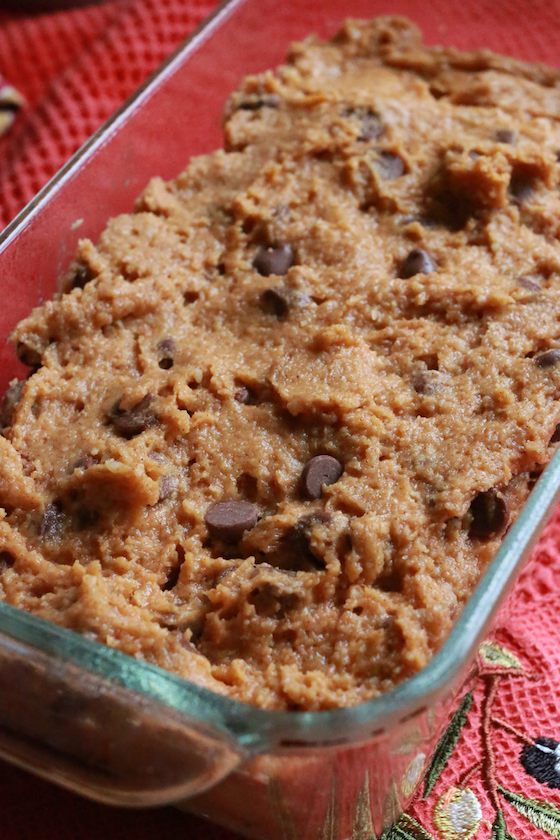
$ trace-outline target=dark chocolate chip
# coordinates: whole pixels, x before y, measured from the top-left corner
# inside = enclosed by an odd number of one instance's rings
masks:
[[[528,290],[537,292],[541,290],[539,283],[527,276],[520,276],[517,281],[519,285]]]
[[[261,309],[267,314],[271,314],[275,316],[279,319],[285,319],[289,313],[290,307],[290,291],[283,287],[277,287],[265,290],[261,295],[260,300]]]
[[[18,341],[16,347],[16,355],[21,362],[31,368],[36,369],[42,366],[42,355],[34,348],[21,341]]]
[[[510,129],[500,129],[495,132],[495,137],[496,141],[506,144],[515,145],[517,141],[517,133]]]
[[[59,502],[48,503],[44,510],[39,529],[40,536],[47,541],[53,540],[60,536],[62,530],[64,525],[64,515],[61,506]]]
[[[153,395],[147,394],[138,404],[127,410],[121,409],[120,404],[122,398],[117,401],[110,411],[108,417],[116,432],[128,439],[138,435],[157,424],[158,420],[151,407],[153,400]]]
[[[420,370],[414,372],[411,377],[411,382],[414,389],[418,394],[429,396],[433,395],[438,389],[438,380],[440,376],[439,372],[436,370]]]
[[[434,260],[429,253],[424,250],[419,248],[414,248],[408,255],[401,264],[399,274],[399,278],[407,279],[419,274],[428,274],[437,270],[437,266]]]
[[[80,264],[76,269],[70,281],[69,285],[70,289],[78,288],[83,289],[87,283],[88,283],[92,280],[94,276],[88,265]]]
[[[405,169],[404,162],[401,157],[393,153],[385,151],[381,151],[375,162],[375,164],[382,178],[387,179],[395,179],[403,175]]]
[[[171,475],[163,476],[160,482],[160,491],[158,501],[160,502],[165,500],[169,498],[177,490],[178,486],[178,480],[176,476]]]
[[[167,338],[160,341],[157,346],[157,350],[160,357],[158,364],[160,368],[166,370],[172,368],[174,364],[174,355],[176,351],[176,346],[175,341],[171,338]]]
[[[294,262],[294,253],[291,245],[285,243],[273,246],[259,248],[253,262],[253,266],[262,276],[279,275],[285,275]]]
[[[177,561],[168,572],[166,580],[160,588],[164,591],[169,591],[175,587],[179,579],[181,568],[185,559],[185,551],[181,545],[176,545]]]
[[[13,566],[15,562],[15,557],[9,552],[5,550],[0,551],[0,573]]]
[[[243,385],[238,388],[234,394],[234,399],[238,402],[244,404],[249,403],[250,399],[250,393],[249,388]]]
[[[282,618],[289,612],[296,608],[300,600],[300,596],[296,593],[284,590],[279,582],[265,580],[254,587],[248,595],[247,600],[255,609],[256,613],[261,616]]]
[[[90,454],[84,454],[77,459],[74,463],[72,469],[75,470],[79,469],[81,470],[85,470],[98,463],[100,459]]]
[[[550,440],[550,444],[560,442],[560,423],[558,424],[557,424]]]
[[[301,518],[294,526],[287,536],[290,551],[293,556],[292,570],[298,571],[321,570],[325,569],[325,563],[322,557],[316,555],[313,550],[311,543],[311,536],[313,528],[318,525],[327,524],[331,521],[331,516],[328,512],[322,511],[318,511]]]
[[[208,509],[205,516],[205,523],[209,531],[210,535],[227,542],[234,542],[240,539],[245,531],[251,529],[256,525],[258,518],[258,512],[256,506],[246,501],[231,500],[212,504]]]
[[[256,111],[265,107],[272,108],[278,108],[281,100],[279,96],[272,93],[271,95],[257,96],[253,98],[247,99],[240,103],[237,107],[238,110]]]
[[[310,459],[306,464],[302,473],[302,484],[305,496],[310,499],[320,499],[325,485],[331,485],[337,482],[343,473],[343,466],[339,460],[329,455],[317,455]]]
[[[535,356],[534,359],[536,365],[541,368],[548,368],[557,365],[560,361],[560,348],[553,348]]]
[[[504,531],[509,521],[509,510],[506,500],[494,488],[477,494],[472,501],[470,507],[471,521],[468,534],[474,539],[491,539]]]
[[[0,405],[0,427],[3,428],[10,426],[12,422],[15,410],[21,398],[22,392],[25,384],[25,380],[13,380],[8,387]]]
[[[355,107],[348,107],[344,109],[343,116],[355,118],[359,121],[361,131],[358,140],[363,141],[367,141],[379,138],[383,134],[384,128],[381,118],[376,112],[369,108],[361,106]]]
[[[514,173],[510,181],[509,188],[510,193],[515,203],[522,204],[530,199],[534,190],[534,180],[526,175]]]

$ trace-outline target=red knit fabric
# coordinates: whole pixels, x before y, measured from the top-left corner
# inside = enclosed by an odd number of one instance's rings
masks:
[[[0,225],[7,223],[71,154],[90,135],[214,6],[213,0],[114,0],[64,12],[36,15],[0,11],[0,72],[25,95],[28,105],[0,144]],[[542,819],[540,828],[506,797],[504,790],[560,808],[560,774],[549,776],[553,787],[533,777],[520,761],[521,750],[540,737],[560,741],[560,515],[556,514],[518,585],[494,639],[504,656],[515,656],[496,678],[482,663],[466,725],[458,731],[454,751],[427,798],[418,797],[410,812],[431,837],[452,840],[469,837],[483,840],[501,837],[498,811],[503,815],[509,834],[520,840],[560,836],[560,813]],[[187,837],[191,840],[235,840],[233,834],[170,809],[136,812],[97,806],[0,763],[0,826],[3,840],[114,840]],[[557,63],[560,48],[559,1],[491,0],[469,3],[437,0],[434,28],[440,40],[464,46],[487,44],[529,58]],[[454,836],[449,802],[454,790],[469,794],[471,829]],[[539,23],[526,32],[517,20],[529,10]],[[488,32],[486,13],[490,8],[494,27]]]

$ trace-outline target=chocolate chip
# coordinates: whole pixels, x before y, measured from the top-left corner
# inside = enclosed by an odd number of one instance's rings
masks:
[[[13,566],[15,562],[15,557],[9,552],[5,550],[0,551],[0,573]]]
[[[243,385],[239,387],[236,391],[234,395],[234,399],[239,403],[246,404],[250,402],[250,393],[249,388]]]
[[[383,134],[384,128],[381,118],[376,112],[369,108],[361,106],[355,107],[348,107],[343,110],[343,116],[350,117],[357,119],[360,123],[361,132],[357,140],[366,141],[379,138]]]
[[[174,364],[174,355],[176,351],[176,346],[175,341],[171,338],[167,338],[160,341],[157,346],[157,350],[160,357],[158,364],[160,368],[166,370],[172,368]]]
[[[157,424],[158,420],[150,407],[153,401],[153,395],[147,394],[138,404],[129,409],[121,409],[120,405],[122,398],[117,401],[109,412],[108,417],[116,432],[128,439],[138,435]]]
[[[560,361],[560,348],[553,348],[537,355],[534,358],[535,364],[542,369],[556,366]]]
[[[176,545],[177,561],[168,572],[166,580],[160,588],[164,591],[169,591],[175,587],[179,579],[181,568],[185,559],[185,553],[184,548],[180,545]]]
[[[205,516],[205,523],[209,531],[210,535],[227,542],[234,542],[240,539],[245,531],[254,527],[258,519],[258,512],[256,506],[246,501],[231,500],[212,504],[208,509]]]
[[[72,469],[75,470],[79,469],[82,470],[86,470],[95,464],[99,463],[99,458],[90,454],[84,454],[77,459],[74,463]]]
[[[385,151],[381,151],[375,162],[375,164],[382,178],[390,180],[402,176],[405,170],[404,162],[401,157],[393,153]]]
[[[437,266],[434,260],[429,253],[422,249],[415,248],[407,256],[400,266],[399,277],[405,279],[410,278],[418,274],[428,274],[437,270]]]
[[[176,476],[171,475],[163,476],[160,482],[160,491],[158,501],[160,502],[165,500],[169,498],[177,490],[178,484],[178,480]]]
[[[495,132],[495,140],[501,143],[515,145],[517,140],[517,133],[510,129],[500,129]]]
[[[263,311],[267,314],[271,314],[275,316],[279,319],[283,319],[287,317],[290,307],[290,297],[289,290],[281,287],[267,289],[263,292],[260,298],[260,304]]]
[[[30,346],[22,341],[18,341],[16,347],[16,355],[21,362],[31,368],[36,369],[42,366],[42,357],[38,350]]]
[[[248,595],[247,600],[255,609],[256,613],[260,616],[282,618],[289,612],[296,608],[300,600],[300,596],[296,593],[289,591],[285,591],[279,582],[266,580],[254,587]]]
[[[83,289],[87,283],[88,283],[92,280],[94,276],[89,266],[83,264],[79,264],[76,269],[69,283],[69,289],[79,288]]]
[[[550,444],[560,442],[560,423],[558,424],[557,424],[553,433],[550,439]]]
[[[262,276],[279,275],[285,275],[294,262],[294,253],[292,247],[288,244],[280,244],[273,246],[259,248],[253,262],[253,266]]]
[[[317,511],[309,515],[302,517],[293,527],[286,537],[290,551],[293,556],[292,570],[297,571],[322,570],[326,567],[323,558],[315,554],[311,544],[312,531],[315,526],[329,523],[332,517],[327,511]]]
[[[302,484],[305,496],[310,499],[319,499],[322,494],[324,486],[336,483],[343,473],[343,466],[339,460],[329,455],[317,455],[310,459],[306,464],[302,473]]]
[[[256,111],[265,107],[272,108],[278,108],[281,101],[279,96],[274,94],[263,96],[257,96],[247,99],[240,103],[237,107],[238,110]]]
[[[21,398],[22,392],[25,384],[25,380],[13,380],[8,387],[0,405],[0,428],[11,426],[15,410]]]
[[[530,199],[534,190],[534,180],[526,175],[519,173],[513,173],[509,186],[509,191],[515,203],[522,204]]]
[[[494,488],[477,494],[472,501],[469,510],[471,517],[469,532],[470,538],[481,539],[489,539],[498,535],[505,530],[509,520],[509,510],[506,500]]]
[[[540,284],[534,280],[527,276],[520,276],[517,281],[519,285],[528,290],[537,292],[541,290]]]
[[[59,502],[48,503],[45,509],[41,521],[39,531],[41,537],[48,541],[53,540],[60,536],[64,523],[64,515],[61,506]]]
[[[414,372],[411,377],[411,382],[414,389],[418,394],[429,396],[435,394],[438,389],[440,375],[437,370],[420,370]]]

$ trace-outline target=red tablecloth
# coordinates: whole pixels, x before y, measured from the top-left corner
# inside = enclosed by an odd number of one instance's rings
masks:
[[[431,768],[416,803],[391,839],[496,840],[560,837],[560,547],[560,513],[556,514],[516,589],[508,614],[479,659],[479,674],[474,694],[467,696],[448,731],[436,765]],[[213,7],[213,0],[111,0],[105,3],[59,13],[34,15],[0,10],[0,72],[26,96],[27,107],[0,142],[0,225],[7,222],[61,164]],[[191,840],[234,840],[234,835],[170,809],[139,812],[107,808],[89,803],[0,763],[0,834],[3,840],[97,840],[187,837]],[[483,46],[486,29],[485,10],[492,4],[492,17],[501,27],[499,40],[505,50],[560,64],[560,0],[475,0],[469,3],[434,0],[443,40],[451,41],[467,28]],[[413,756],[404,787],[412,785],[422,770],[421,756]],[[523,15],[532,15],[531,35],[524,39]]]

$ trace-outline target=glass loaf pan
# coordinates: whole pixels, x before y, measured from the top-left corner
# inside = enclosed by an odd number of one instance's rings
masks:
[[[0,754],[10,761],[96,800],[136,806],[175,803],[260,840],[369,839],[397,816],[410,797],[410,785],[400,783],[413,760],[427,762],[498,607],[515,580],[553,506],[560,487],[560,452],[544,473],[445,644],[427,668],[389,694],[353,708],[311,713],[263,711],[213,694],[177,677],[0,603]],[[0,236],[0,273],[3,285],[0,333],[5,339],[16,322],[55,290],[56,280],[71,262],[79,236],[97,237],[110,216],[129,210],[152,174],[172,177],[183,168],[190,156],[221,146],[221,113],[225,99],[243,75],[279,64],[290,42],[309,33],[332,35],[345,17],[370,17],[385,11],[380,0],[324,0],[318,5],[299,0],[231,0],[92,138]],[[405,13],[420,24],[428,41],[524,52],[527,44],[531,22],[519,19],[518,41],[500,27],[504,4],[487,4],[484,33],[465,29],[456,3],[441,4],[436,18],[429,5],[402,0],[391,5],[391,12]],[[0,349],[0,389],[19,371],[12,351],[4,341]]]

